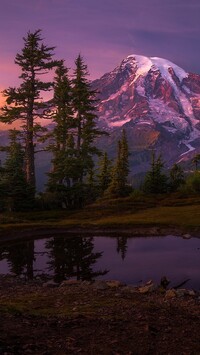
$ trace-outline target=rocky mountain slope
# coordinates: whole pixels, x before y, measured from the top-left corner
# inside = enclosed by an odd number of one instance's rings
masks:
[[[93,88],[99,91],[98,120],[99,126],[110,132],[110,138],[103,138],[100,145],[107,146],[112,156],[114,144],[120,135],[122,128],[125,128],[127,132],[131,154],[130,158],[132,167],[135,172],[140,172],[144,171],[148,168],[152,149],[162,154],[168,168],[175,162],[179,162],[189,159],[200,150],[200,75],[196,74],[188,73],[170,61],[161,58],[153,57],[150,58],[136,55],[130,55],[117,67],[111,72],[106,74],[99,79],[93,82]]]

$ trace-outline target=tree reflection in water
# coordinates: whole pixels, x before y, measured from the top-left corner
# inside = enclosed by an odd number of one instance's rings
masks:
[[[127,250],[127,242],[128,238],[124,236],[119,237],[115,238],[117,239],[117,252],[121,254],[122,261],[123,260],[124,260],[126,256]]]
[[[74,278],[78,280],[93,280],[98,276],[107,274],[108,270],[101,270],[93,271],[94,265],[97,261],[102,256],[103,252],[94,252],[94,237],[80,237],[76,236],[74,237],[67,237],[63,238],[55,237],[52,238],[46,242],[46,249],[50,251],[48,252],[49,262],[48,260],[49,267],[49,271],[54,271],[54,278],[57,283],[65,279]]]
[[[9,271],[14,274],[18,276],[24,275],[25,279],[33,279],[34,274],[33,265],[34,260],[35,262],[34,249],[34,240],[30,240],[30,241],[20,243],[12,245],[6,246],[0,248],[0,260],[7,259],[8,267],[9,265]]]

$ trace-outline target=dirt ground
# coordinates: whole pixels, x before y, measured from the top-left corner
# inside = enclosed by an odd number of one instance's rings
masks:
[[[66,281],[59,285],[49,282],[36,281],[28,282],[12,277],[0,277],[0,354],[8,355],[12,354],[61,355],[67,354],[102,355],[160,354],[195,355],[200,354],[200,293],[188,292],[183,290],[167,291],[160,287],[135,288],[115,282],[98,281],[93,283],[88,282]]]

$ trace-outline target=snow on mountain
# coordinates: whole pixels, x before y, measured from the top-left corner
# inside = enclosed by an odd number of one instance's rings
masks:
[[[195,154],[200,148],[200,75],[196,74],[188,73],[178,66],[170,61],[162,58],[154,57],[147,57],[133,54],[124,59],[119,66],[115,68],[112,72],[106,74],[101,78],[93,82],[93,88],[99,90],[98,123],[102,128],[106,129],[116,136],[116,130],[120,130],[123,125],[128,129],[130,143],[134,146],[133,140],[137,141],[137,147],[142,146],[141,150],[159,147],[160,151],[167,156],[169,164],[176,161],[181,157],[185,159],[189,153]],[[140,144],[139,135],[144,144]],[[145,146],[145,140],[149,142]]]

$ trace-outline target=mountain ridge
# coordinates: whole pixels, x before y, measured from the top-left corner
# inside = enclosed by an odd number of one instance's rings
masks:
[[[133,153],[137,155],[139,151],[142,155],[147,150],[156,150],[161,153],[168,166],[186,159],[190,159],[192,155],[199,152],[200,148],[200,75],[187,72],[172,62],[162,58],[139,56],[133,54],[124,59],[114,70],[109,73],[104,74],[100,79],[93,81],[92,86],[95,90],[99,91],[98,97],[99,101],[98,110],[98,125],[108,131],[111,136],[116,136],[116,132],[124,128],[127,130],[130,146]],[[142,163],[138,165],[132,161],[132,166],[138,171],[146,170],[146,164]],[[141,147],[138,147],[139,140]],[[106,143],[104,139],[104,147]]]

